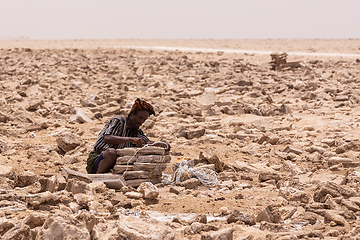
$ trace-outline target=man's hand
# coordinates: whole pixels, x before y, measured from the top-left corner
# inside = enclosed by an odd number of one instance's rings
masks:
[[[145,145],[145,143],[144,139],[135,137],[131,137],[130,140],[130,142],[134,144],[138,147],[141,147]]]

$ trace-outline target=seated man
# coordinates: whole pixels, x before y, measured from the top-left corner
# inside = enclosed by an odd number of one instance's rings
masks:
[[[115,165],[117,156],[115,148],[116,149],[131,147],[141,147],[148,143],[149,145],[163,147],[166,151],[170,151],[170,145],[163,142],[156,142],[150,141],[139,127],[145,122],[150,115],[155,115],[153,107],[148,103],[137,98],[127,118],[116,116],[111,119],[105,126],[99,134],[95,144],[94,149],[88,156],[86,169],[88,173],[105,173],[110,171]]]

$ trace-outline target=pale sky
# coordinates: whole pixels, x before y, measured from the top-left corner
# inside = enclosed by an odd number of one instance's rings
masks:
[[[0,0],[0,39],[24,38],[37,39],[117,39],[122,38],[195,39],[284,38],[360,38],[360,0],[77,0],[76,0]]]

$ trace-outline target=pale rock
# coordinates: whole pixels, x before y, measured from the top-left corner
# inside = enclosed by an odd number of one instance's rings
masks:
[[[61,174],[57,174],[47,179],[46,190],[47,191],[53,192],[60,191],[65,189],[67,183],[65,178]]]
[[[297,223],[315,224],[320,221],[323,220],[323,217],[318,214],[311,212],[305,211],[307,212],[302,212],[293,216],[291,219],[292,222]]]
[[[203,106],[213,106],[217,100],[217,97],[215,92],[213,91],[205,91],[204,93],[196,98],[197,103]]]
[[[12,167],[8,166],[7,166],[0,164],[0,177],[4,177],[11,178],[13,176],[14,172]]]
[[[308,203],[310,199],[310,195],[305,192],[292,187],[281,187],[279,191],[279,195],[283,197],[288,201],[298,201],[302,203]]]
[[[336,143],[335,139],[323,139],[322,141],[321,139],[321,143],[328,145],[330,147],[336,146],[335,145]]]
[[[79,135],[72,133],[65,133],[61,135],[56,139],[56,143],[57,142],[59,148],[65,152],[71,151],[72,150],[79,146],[81,143],[81,138]]]
[[[30,111],[34,111],[38,110],[40,106],[44,104],[44,101],[42,100],[31,100],[29,105],[26,108],[26,110]]]
[[[328,207],[329,209],[336,210],[340,210],[341,208],[341,207],[334,199],[329,193],[328,195],[326,195],[324,204],[325,203]]]
[[[317,185],[315,190],[314,193],[314,201],[319,202],[324,202],[325,200],[326,195],[329,194],[333,197],[338,197],[342,196],[346,198],[353,197],[357,195],[356,192],[349,188],[345,186],[341,186],[333,182],[328,182],[324,183],[321,183]]]
[[[73,201],[73,194],[65,190],[60,190],[62,191],[58,191],[51,194],[53,194],[53,201],[60,203],[68,204],[69,202]]]
[[[170,186],[169,191],[170,193],[174,193],[178,195],[179,194],[186,189],[184,188],[186,187],[176,186]]]
[[[281,219],[286,220],[292,217],[297,211],[297,207],[287,206],[283,206],[285,207],[281,207],[280,206],[279,211],[281,215]]]
[[[53,199],[53,194],[51,192],[47,191],[45,192],[34,194],[30,194],[26,196],[26,202],[30,204],[36,206],[34,205],[39,205],[43,203],[52,199]]]
[[[30,227],[27,225],[23,223],[19,223],[5,233],[1,238],[3,240],[10,240],[19,239],[30,240],[31,238],[31,234]]]
[[[256,222],[260,222],[264,221],[272,223],[279,223],[282,219],[281,220],[281,215],[278,208],[271,205],[268,205],[263,211],[258,214],[256,218]]]
[[[16,222],[14,220],[5,218],[6,217],[1,217],[0,220],[0,236],[4,235],[4,233],[5,233],[9,230],[15,226]]]
[[[348,200],[352,202],[358,206],[360,207],[360,197],[350,197]]]
[[[15,186],[18,187],[25,187],[34,184],[37,180],[38,182],[38,175],[29,171],[25,171],[21,173],[20,174],[15,176]]]
[[[78,109],[76,111],[76,120],[77,120],[81,123],[91,123],[92,121],[87,115],[82,112],[82,110]]]
[[[294,175],[302,174],[303,172],[296,164],[291,162],[292,161],[284,161],[284,162],[281,167],[280,170],[281,171],[285,172],[289,172]]]
[[[235,230],[234,228],[225,228],[214,232],[206,233],[202,234],[201,236],[201,240],[233,240],[233,234]]]
[[[6,123],[10,118],[8,115],[2,112],[0,112],[0,122]],[[0,152],[1,154],[1,149]]]
[[[195,178],[192,178],[188,179],[184,181],[179,183],[180,186],[185,188],[186,189],[194,189],[198,186],[200,185],[200,180]]]
[[[258,141],[259,144],[270,143],[272,145],[276,145],[277,143],[280,139],[278,136],[266,134],[262,136]]]
[[[292,146],[287,146],[283,151],[283,152],[290,153],[294,153],[298,155],[300,155],[304,152],[300,149]]]
[[[259,172],[259,177],[258,177],[260,182],[269,181],[267,180],[272,180],[279,181],[281,178],[279,174],[271,172],[261,172],[260,174]]]
[[[62,214],[63,215],[53,215],[48,217],[39,231],[35,239],[41,240],[52,239],[75,239],[90,240],[90,234],[86,226],[76,219],[70,215],[66,215]]]
[[[243,222],[244,224],[249,225],[251,226],[256,224],[255,220],[256,220],[254,216],[250,214],[244,213],[236,209],[236,210],[232,211],[234,212],[228,216],[226,220],[228,224],[235,222],[235,223],[239,221],[239,222]]]
[[[223,171],[224,164],[222,163],[217,155],[213,153],[213,151],[209,149],[207,149],[203,151],[200,151],[199,158],[201,160],[206,160],[208,163],[216,165],[215,166],[215,170],[216,172],[220,172]]]
[[[185,229],[184,234],[189,235],[199,234],[202,231],[203,227],[204,224],[197,222],[193,222],[190,226]]]
[[[143,197],[143,194],[139,192],[135,192],[131,191],[130,192],[126,192],[125,195],[127,197],[133,199],[139,199]]]
[[[159,195],[159,189],[150,182],[142,182],[137,189],[137,191],[143,194],[143,198],[148,199],[157,199]]]
[[[77,179],[69,179],[67,182],[66,186],[66,190],[69,192],[72,192],[73,194],[82,193],[86,193],[87,191],[87,185],[89,185],[85,182],[81,181]]]
[[[356,212],[360,211],[360,205],[357,205],[356,202],[352,201],[351,198],[349,199],[343,199],[341,200],[341,204],[351,211]]]
[[[205,224],[198,222],[192,222],[191,225],[184,228],[184,235],[191,235],[198,234],[204,231],[206,232],[211,231],[217,231],[219,228],[216,226],[209,224]]]
[[[160,222],[156,221],[146,221],[146,219],[137,218],[133,217],[122,216],[119,220],[115,221],[108,221],[104,223],[99,223],[94,226],[94,239],[116,239],[139,240],[137,239],[156,240],[160,239],[167,240],[175,240],[175,231],[169,227]]]
[[[135,199],[131,201],[131,207],[134,208],[138,207],[139,206],[143,205],[143,202],[139,199]]]
[[[86,211],[81,211],[76,217],[76,219],[80,221],[84,225],[85,225],[90,234],[93,230],[95,225],[99,222],[96,216]]]
[[[352,165],[357,164],[355,165],[360,166],[360,163],[358,162],[354,162],[352,159],[348,158],[340,157],[332,156],[334,157],[329,157],[329,159],[327,161],[330,167],[331,166],[339,164],[342,164],[344,168],[345,167],[355,167]]]
[[[0,153],[3,153],[9,150],[10,149],[5,141],[0,140]]]
[[[29,216],[24,219],[23,222],[27,225],[32,229],[36,227],[42,226],[43,225],[45,221],[48,216],[48,214],[37,212],[32,212]]]
[[[58,206],[60,211],[62,211],[68,214],[72,214],[73,213],[71,208],[62,203],[61,202]]]
[[[205,134],[205,128],[201,127],[194,129],[189,129],[187,130],[185,138],[191,140],[189,139],[199,138]]]
[[[207,222],[207,216],[204,214],[197,214],[197,215],[188,221],[188,222],[190,225],[195,222],[200,222],[198,223],[206,224]]]
[[[74,195],[74,199],[76,202],[80,207],[81,208],[86,208],[88,207],[88,203],[94,200],[94,196],[85,194],[83,193],[79,193]]]
[[[344,217],[339,214],[339,211],[333,210],[325,210],[324,215],[323,214],[325,223],[331,222],[335,222],[336,224],[341,226],[345,226],[346,221]]]
[[[320,154],[324,154],[326,150],[326,149],[319,146],[316,146],[312,145],[312,146],[305,148],[305,151],[311,153],[318,152]]]
[[[220,214],[224,215],[228,215],[232,212],[226,207],[224,206],[219,209],[220,213]]]
[[[88,203],[88,208],[91,213],[108,213],[107,209],[105,208],[104,208],[103,204],[102,204],[98,201],[94,200]]]
[[[260,228],[258,228],[262,231],[277,232],[287,232],[291,229],[284,224],[280,223],[271,223],[273,222],[262,221],[260,224]]]
[[[89,183],[87,187],[93,192],[98,193],[103,193],[107,192],[108,189],[107,188],[106,184],[103,182],[98,181],[100,182],[95,182]]]
[[[78,213],[81,208],[80,205],[74,202],[70,202],[69,205],[69,207],[74,214]]]

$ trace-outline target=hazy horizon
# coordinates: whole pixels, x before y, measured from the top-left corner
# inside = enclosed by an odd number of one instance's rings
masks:
[[[265,0],[240,1],[232,0],[217,1],[211,0],[201,0],[195,1],[185,0],[179,1],[151,0],[115,0],[101,1],[95,0],[57,1],[35,0],[31,1],[21,0],[4,1],[0,2],[3,12],[0,16],[0,39],[143,39],[360,39],[360,32],[358,26],[360,19],[358,12],[360,8],[360,1],[352,0],[339,1],[335,0],[298,1],[284,0],[269,1]]]

